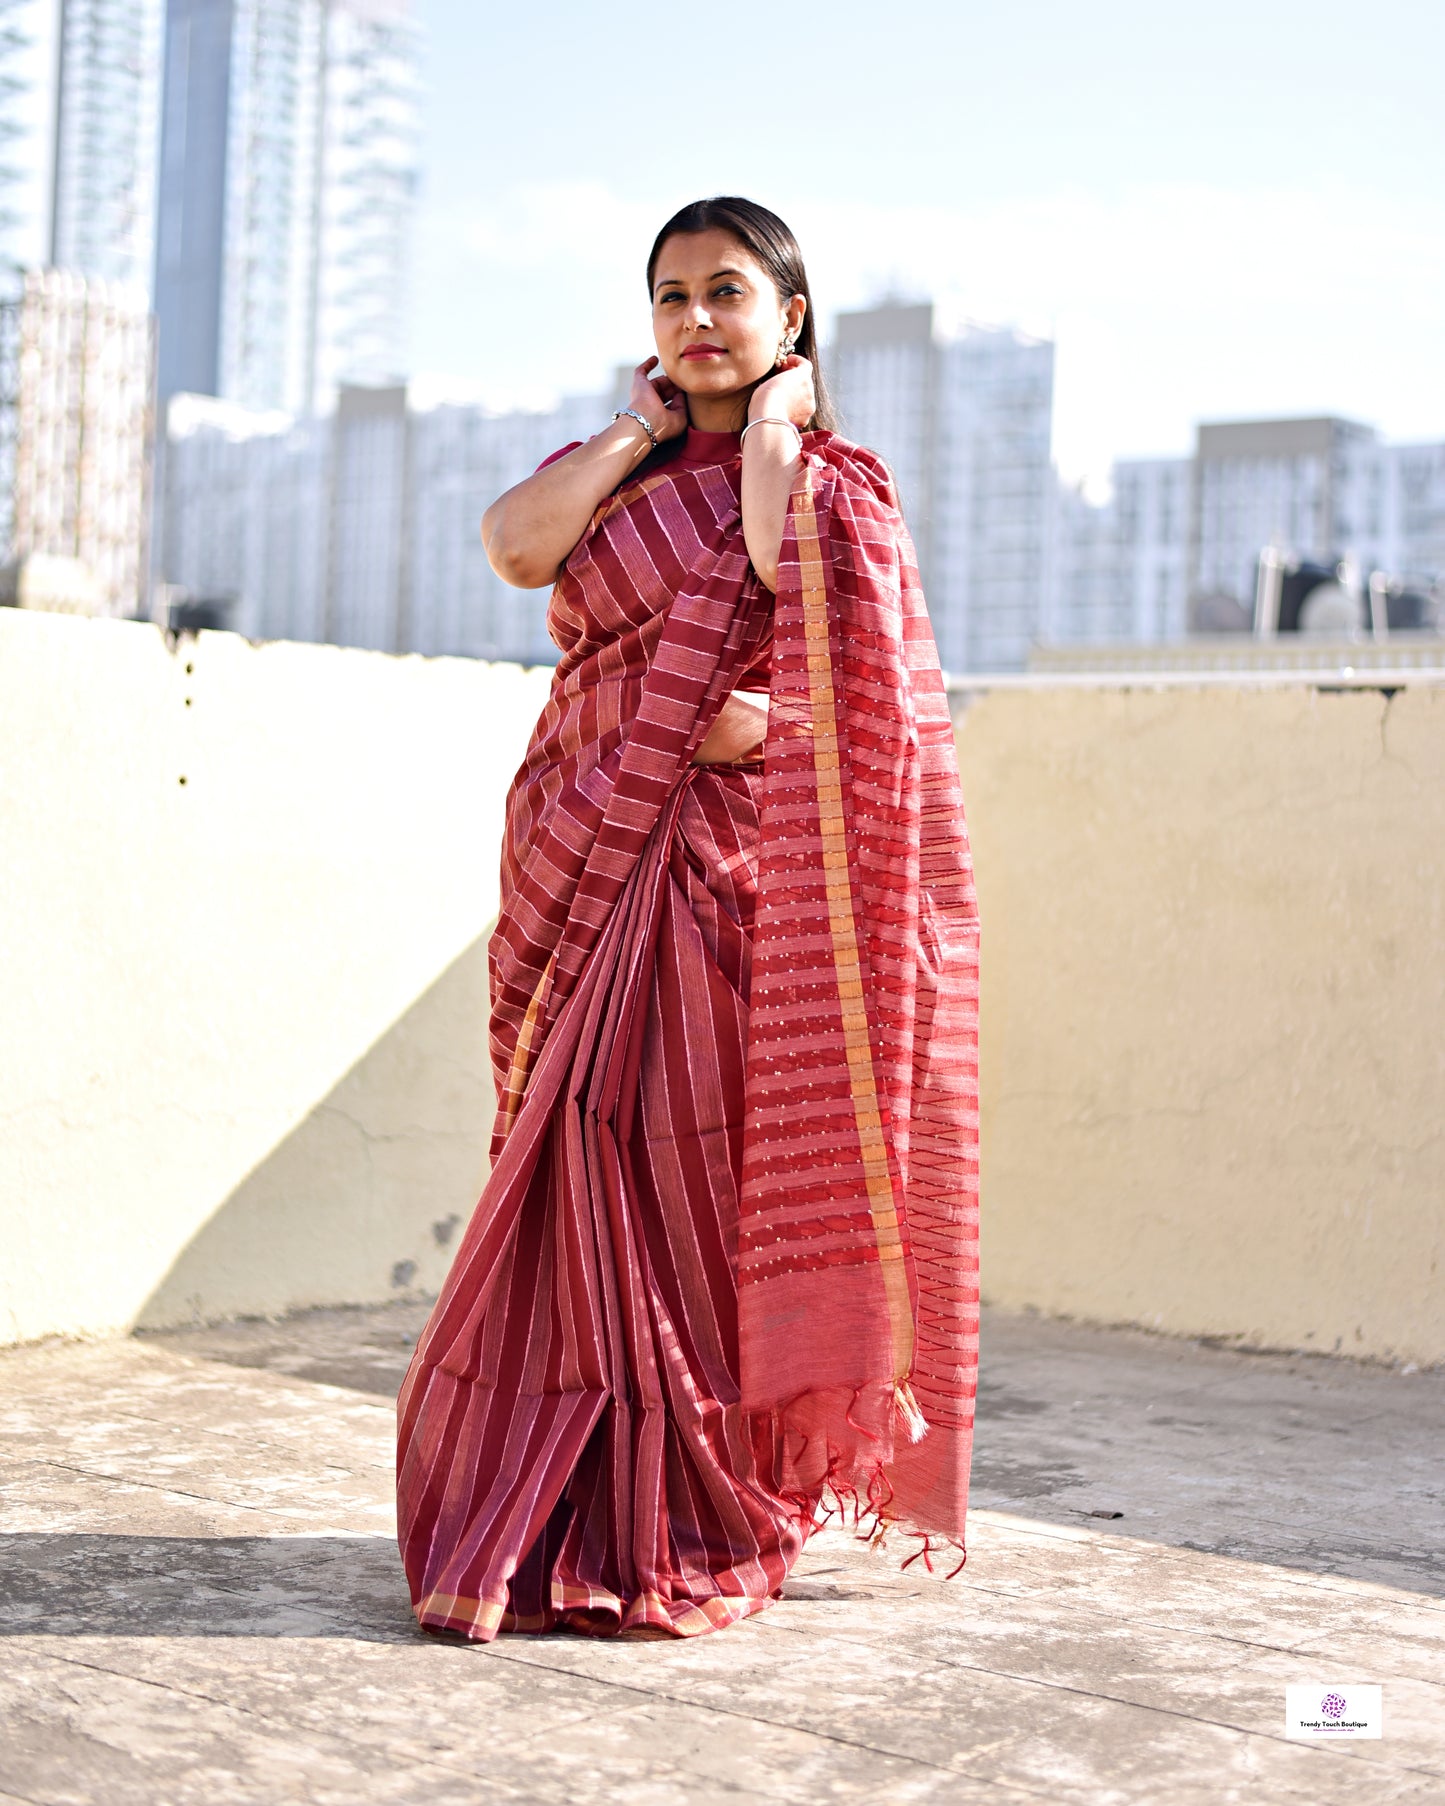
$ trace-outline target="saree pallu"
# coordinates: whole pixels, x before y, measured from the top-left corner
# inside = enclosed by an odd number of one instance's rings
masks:
[[[548,622],[562,652],[552,691],[508,798],[501,913],[491,942],[492,1046],[499,1100],[491,1173],[399,1397],[398,1535],[419,1621],[483,1640],[507,1629],[696,1634],[757,1611],[775,1597],[827,1498],[933,1544],[963,1545],[977,1352],[977,918],[950,718],[910,543],[885,466],[835,434],[811,433],[790,505],[774,598],[751,573],[740,524],[740,461],[647,473],[602,504],[554,589]],[[763,760],[716,767],[691,760],[728,693],[765,677],[771,702]]]

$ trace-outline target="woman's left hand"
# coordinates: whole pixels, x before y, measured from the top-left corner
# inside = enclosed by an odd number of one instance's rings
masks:
[[[761,383],[749,399],[749,421],[784,420],[797,429],[798,439],[785,427],[767,427],[745,436],[742,466],[741,502],[744,536],[752,566],[764,587],[775,592],[778,584],[778,564],[793,485],[800,467],[801,434],[811,421],[817,405],[812,363],[792,353],[780,369]]]
[[[759,384],[750,397],[749,420],[771,417],[789,420],[801,430],[806,429],[817,408],[813,366],[809,360],[795,353],[789,356],[779,370]]]

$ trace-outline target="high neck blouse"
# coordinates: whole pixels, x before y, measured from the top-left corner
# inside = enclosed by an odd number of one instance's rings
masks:
[[[672,467],[699,469],[723,463],[741,454],[741,432],[707,432],[689,425],[680,449],[669,454],[667,464]],[[579,447],[584,441],[574,440],[550,454],[536,469],[541,470]],[[676,441],[666,441],[670,448]]]
[[[689,425],[682,448],[673,462],[686,468],[698,468],[725,462],[739,454],[741,446],[741,434],[737,432],[708,432]]]

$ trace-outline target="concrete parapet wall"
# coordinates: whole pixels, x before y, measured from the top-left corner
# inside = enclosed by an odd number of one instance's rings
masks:
[[[173,647],[149,625],[0,612],[0,1101],[0,1340],[82,1333],[401,1296],[437,1285],[484,1177],[493,1098],[486,1044],[485,929],[496,908],[503,799],[547,690],[550,672],[200,634]]]
[[[1003,1305],[1271,1346],[1420,1361],[1445,1359],[1445,688],[1425,683],[1390,690],[1330,687],[1330,680],[1195,688],[1107,678],[1092,686],[1004,687],[978,695],[960,715],[961,764],[975,847],[983,922],[983,1164],[985,1296]]]
[[[483,1178],[493,1099],[486,1052],[485,929],[495,910],[503,798],[549,684],[547,671],[201,635],[174,646],[144,625],[0,611],[0,1315],[0,1340],[78,1334],[416,1294],[437,1286]],[[1153,688],[1145,680],[1004,686],[975,696],[960,717],[960,751],[984,912],[985,1293],[998,1303],[1237,1341],[1445,1361],[1441,1279],[1445,1033],[1445,689],[1329,691],[1311,683]]]

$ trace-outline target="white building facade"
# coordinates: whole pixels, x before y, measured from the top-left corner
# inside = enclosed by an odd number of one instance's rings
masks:
[[[1263,544],[1324,564],[1352,556],[1363,572],[1379,568],[1434,596],[1445,578],[1445,444],[1387,446],[1361,429],[1324,439],[1326,457],[1288,442],[1271,463],[1257,434],[1201,428],[1202,457],[1128,460],[1114,466],[1112,498],[1102,506],[1058,482],[1047,460],[1049,362],[1013,335],[969,335],[940,348],[924,315],[860,344],[844,405],[852,435],[889,453],[920,552],[944,665],[952,674],[1021,668],[1038,648],[1171,644],[1199,632],[1251,624],[1257,556]],[[259,414],[199,396],[172,403],[161,558],[166,578],[199,599],[229,601],[231,625],[252,636],[323,640],[387,650],[551,663],[557,654],[545,628],[546,592],[517,592],[492,573],[479,538],[480,519],[489,502],[555,450],[600,429],[619,396],[576,397],[547,412],[494,414],[476,405],[411,408],[403,385],[344,386],[329,417]]]
[[[1112,469],[1112,499],[1104,506],[1089,501],[1079,488],[1059,484],[1044,640],[1050,643],[1085,644],[1164,641],[1182,636],[1186,630],[1189,584],[1188,557],[1194,467],[1189,459],[1145,459],[1118,462]]]
[[[154,241],[159,80],[165,0],[0,0],[0,261],[32,267],[49,265],[129,288],[149,286]]]
[[[1201,424],[1193,458],[1128,460],[1113,466],[1111,500],[1094,506],[1076,492],[1060,490],[1047,641],[1054,644],[1157,643],[1183,639],[1192,633],[1252,627],[1260,554],[1270,548],[1286,562],[1332,568],[1344,562],[1363,580],[1374,570],[1428,600],[1445,587],[1445,444],[1391,445],[1360,423],[1326,418]]]
[[[40,561],[62,575],[41,605],[124,616],[143,611],[147,598],[148,511],[153,437],[153,326],[143,290],[51,269],[26,271],[0,301],[0,556],[6,599],[25,601],[27,569]]]
[[[49,263],[94,278],[144,288],[149,284],[154,246],[159,80],[164,0],[64,0],[59,8],[57,81]]]
[[[55,67],[58,8],[51,0],[0,0],[0,265],[38,266],[47,261],[49,248],[51,173],[54,150]]]
[[[160,392],[210,394],[253,411],[319,412],[331,408],[341,384],[392,385],[404,376],[414,220],[419,190],[420,36],[407,0],[168,0],[155,289],[160,326]]]
[[[1167,641],[1186,633],[1189,589],[1188,540],[1193,477],[1190,460],[1161,458],[1117,462],[1112,469],[1113,516],[1120,557],[1118,612],[1105,637],[1121,636],[1144,642]]]
[[[570,399],[551,412],[492,414],[477,406],[447,405],[413,412],[402,386],[342,388],[335,411],[325,418],[252,413],[207,397],[179,396],[171,402],[160,554],[168,581],[192,599],[218,604],[229,626],[252,637],[324,641],[394,652],[474,656],[532,664],[556,662],[557,649],[546,632],[547,592],[511,589],[490,568],[480,538],[480,519],[490,501],[560,447],[600,430],[612,404],[601,396]]]
[[[228,624],[251,637],[324,640],[328,537],[326,532],[331,426],[326,420],[251,413],[210,397],[180,396],[170,403],[162,504],[158,509],[158,566],[193,600],[221,604]]]
[[[1445,583],[1445,442],[1398,444],[1381,448],[1381,541],[1387,566],[1413,584]]]
[[[1311,559],[1334,561],[1349,553],[1370,567],[1383,561],[1382,471],[1377,436],[1367,426],[1331,418],[1203,424],[1198,429],[1194,466],[1189,568],[1191,599],[1197,606],[1226,599],[1252,610],[1259,554],[1266,546]]]
[[[1009,329],[971,327],[954,338],[938,334],[931,304],[889,304],[840,316],[826,367],[847,435],[881,453],[894,473],[919,558],[929,608],[944,667],[955,672],[1022,668],[1030,646],[1044,631],[1056,483],[1050,461],[1054,346]]]
[[[314,410],[330,407],[340,384],[394,384],[404,376],[413,278],[413,237],[420,186],[420,34],[406,0],[333,0],[327,11],[316,270],[316,318],[311,340],[313,362],[302,404]]]

